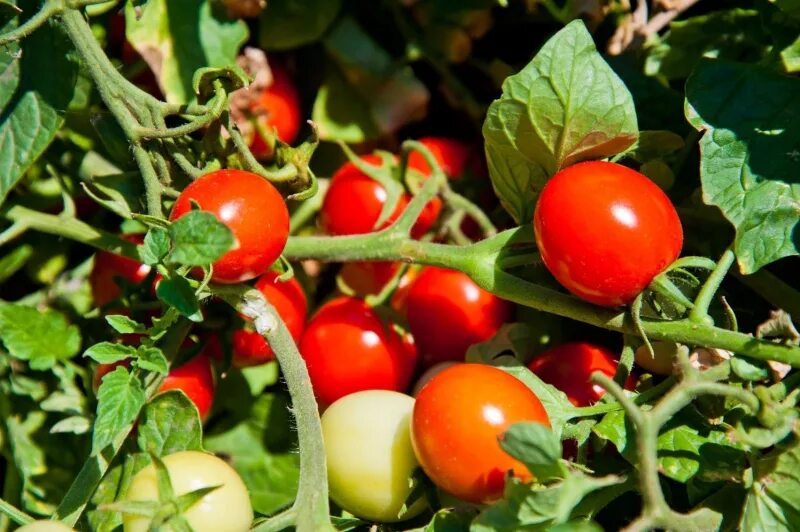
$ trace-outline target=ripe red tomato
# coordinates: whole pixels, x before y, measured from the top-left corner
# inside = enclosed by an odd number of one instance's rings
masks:
[[[552,348],[534,359],[529,365],[529,369],[544,381],[563,391],[574,405],[579,407],[588,406],[596,402],[604,395],[605,391],[602,387],[591,383],[590,379],[593,372],[599,371],[612,378],[617,370],[618,359],[612,352],[603,347],[584,342],[572,342]],[[636,382],[630,375],[625,387],[632,390]]]
[[[503,323],[511,318],[513,308],[511,304],[482,289],[463,272],[432,267],[425,267],[410,288],[406,302],[410,330],[417,343],[423,365],[427,367],[441,361],[463,361],[468,346],[491,338]]]
[[[134,284],[141,283],[147,276],[151,270],[150,266],[130,258],[100,250],[95,256],[92,270],[89,276],[89,282],[96,307],[102,307],[121,296],[121,289],[115,278],[122,278]],[[142,244],[144,236],[139,234],[127,234],[120,237],[137,244]]]
[[[256,282],[255,287],[262,293],[269,303],[273,305],[296,342],[300,339],[304,328],[307,309],[307,301],[304,291],[295,277],[285,282],[278,281],[278,273],[269,271]],[[233,355],[232,362],[235,367],[245,367],[263,364],[274,359],[274,353],[265,339],[251,328],[235,330],[232,335]]]
[[[301,124],[301,112],[300,99],[294,83],[286,70],[282,66],[271,62],[270,66],[273,80],[272,84],[263,91],[258,99],[251,107],[251,111],[264,129],[269,130],[274,128],[279,139],[287,144],[291,144],[296,140]],[[265,158],[271,155],[271,149],[260,135],[255,133],[251,142],[250,149],[256,158]]]
[[[395,275],[400,267],[400,263],[394,262],[376,261],[374,262],[348,262],[343,265],[339,274],[346,285],[359,297],[378,294]],[[390,299],[390,306],[405,316],[405,311],[407,296],[411,286],[418,275],[418,269],[409,267],[402,276],[398,285]]]
[[[159,389],[160,392],[180,388],[197,407],[201,420],[206,420],[213,401],[215,385],[210,358],[205,352],[201,352],[179,367],[172,368]],[[96,368],[93,377],[93,387],[98,390],[104,376],[112,371],[118,366],[122,365],[128,367],[130,363],[126,360],[109,364],[99,364]]]
[[[191,210],[191,200],[196,201],[204,211],[209,211],[232,230],[237,245],[214,263],[213,281],[224,283],[235,283],[248,280],[265,273],[281,254],[288,238],[289,230],[289,215],[284,201],[277,189],[265,179],[255,174],[239,170],[219,170],[200,177],[184,189],[175,202],[169,219],[174,221]]]
[[[348,297],[341,297],[324,304],[309,321],[301,339],[299,350],[306,362],[316,396],[323,405],[329,405],[341,397],[358,391],[379,389],[398,391],[405,391],[411,380],[417,361],[416,349],[410,335],[401,335],[393,329],[392,324],[383,322],[374,310],[361,300]]]
[[[576,164],[557,173],[544,187],[535,210],[534,223],[537,243],[545,265],[560,283],[578,297],[599,305],[616,306],[630,303],[662,271],[680,255],[683,238],[681,223],[669,198],[651,181],[640,173],[618,164],[596,161]]]
[[[320,222],[323,230],[332,235],[364,234],[385,228],[398,218],[408,204],[409,194],[403,194],[390,218],[379,228],[374,227],[380,216],[381,211],[387,199],[386,191],[382,185],[362,172],[352,162],[347,162],[333,175],[320,212]],[[412,237],[418,238],[428,231],[438,216],[442,204],[430,202],[425,208],[412,229]],[[361,157],[364,162],[377,166],[382,162],[378,155],[366,155]]]
[[[487,503],[502,497],[506,473],[510,471],[521,480],[529,480],[533,477],[524,465],[503,451],[497,440],[513,423],[531,421],[550,426],[549,418],[539,398],[518,379],[495,367],[477,364],[460,364],[446,369],[431,379],[418,393],[412,416],[412,441],[417,458],[428,477],[443,490],[463,500],[476,503]]]
[[[470,155],[469,147],[464,143],[458,140],[442,137],[424,137],[417,140],[429,149],[445,174],[450,178],[458,178],[463,174]],[[425,175],[429,175],[431,170],[429,166],[422,155],[416,151],[412,151],[409,156],[408,163],[409,167],[417,170]]]

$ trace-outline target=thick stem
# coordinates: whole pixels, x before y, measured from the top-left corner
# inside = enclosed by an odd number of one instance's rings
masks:
[[[292,410],[296,421],[300,458],[300,476],[297,496],[293,507],[296,530],[333,530],[329,520],[328,491],[326,457],[318,408],[307,369],[290,333],[276,311],[258,291],[246,286],[211,286],[212,293],[224,300],[239,312],[253,319],[256,329],[266,339],[276,356],[292,399]]]
[[[730,248],[725,251],[699,292],[695,300],[694,306],[691,310],[689,316],[690,320],[700,323],[710,320],[708,310],[714,297],[727,273],[735,261],[735,254]]]

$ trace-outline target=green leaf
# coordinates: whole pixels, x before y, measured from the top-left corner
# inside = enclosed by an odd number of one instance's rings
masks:
[[[167,375],[169,368],[168,361],[160,348],[155,347],[139,346],[136,352],[138,357],[136,360],[136,366],[144,370],[156,372],[163,375]]]
[[[116,331],[121,334],[140,334],[146,332],[146,327],[142,324],[124,315],[106,315],[105,318],[106,322]]]
[[[141,17],[137,19],[136,10],[130,1],[126,5],[126,35],[128,40],[142,56],[154,72],[158,72],[159,85],[170,103],[187,103],[193,100],[192,80],[195,70],[204,67],[223,67],[234,64],[240,48],[248,38],[247,24],[240,20],[231,20],[213,10],[211,0],[149,0],[141,9]]]
[[[449,508],[445,508],[436,512],[429,523],[423,527],[412,529],[406,532],[462,532],[469,529],[470,523],[475,516],[474,512],[461,509],[457,510]]]
[[[70,53],[72,46],[55,24],[45,24],[24,40],[21,47],[15,43],[3,46],[0,52],[0,205],[34,162],[46,149],[63,123],[63,115],[73,96],[77,71],[77,64]],[[27,0],[17,3],[26,14],[34,14],[39,8],[39,2]],[[4,25],[5,17],[0,19],[0,34],[16,27],[15,19]]]
[[[299,462],[294,434],[286,429],[289,425],[288,398],[282,395],[266,394],[253,398],[247,391],[246,384],[235,378],[235,374],[230,374],[217,393],[217,397],[229,402],[228,409],[241,417],[234,423],[231,415],[227,418],[229,422],[220,432],[207,434],[204,443],[207,451],[224,453],[231,458],[231,463],[243,479],[251,496],[253,507],[256,512],[268,515],[292,503],[295,497],[299,476]]]
[[[379,132],[369,110],[369,100],[358,93],[355,88],[349,85],[337,67],[331,65],[326,71],[325,77],[317,93],[312,110],[312,119],[318,127],[320,138],[325,139],[338,140],[349,143],[359,143],[379,137]]]
[[[17,304],[1,303],[0,308],[0,337],[12,357],[28,361],[32,369],[42,370],[50,368],[59,361],[68,360],[78,353],[81,342],[80,330],[75,326],[70,325],[63,314],[50,310],[40,311],[34,308]]]
[[[95,455],[111,444],[115,436],[135,420],[145,402],[144,390],[140,381],[124,367],[118,366],[114,371],[107,374],[103,379],[98,392],[97,416],[95,421],[92,445],[92,454]]]
[[[800,194],[800,185],[796,178],[800,165],[800,123],[793,118],[800,113],[800,80],[780,75],[768,70],[754,66],[703,60],[687,83],[686,115],[692,125],[704,133],[700,141],[701,157],[700,170],[704,202],[717,206],[736,229],[734,248],[742,274],[751,274],[767,264],[784,257],[798,254],[797,217],[797,198]]]
[[[474,520],[469,532],[489,532],[514,531],[538,528],[543,530],[546,525],[557,525],[569,522],[573,517],[573,511],[584,498],[593,491],[614,486],[623,482],[622,478],[616,476],[592,477],[579,472],[573,472],[562,481],[545,487],[522,484],[513,478],[506,484],[506,492],[502,500],[487,508]]]
[[[25,266],[27,262],[32,256],[34,252],[33,247],[29,244],[23,244],[18,246],[0,258],[0,283],[5,281]]]
[[[158,284],[156,288],[156,294],[158,299],[178,310],[182,315],[196,322],[202,321],[202,315],[200,309],[199,302],[194,290],[187,280],[178,275],[172,277],[162,279]]]
[[[622,155],[629,157],[641,163],[645,163],[652,160],[661,158],[677,151],[684,147],[684,138],[670,131],[658,130],[653,131],[640,131],[637,141],[627,150]]]
[[[683,79],[689,76],[703,57],[709,57],[721,59],[757,61],[766,51],[768,40],[764,34],[760,15],[757,10],[741,9],[726,9],[712,12],[708,14],[672,22],[666,35],[649,48],[645,66],[645,73],[650,76],[662,76],[668,79]]]
[[[259,22],[259,40],[261,47],[267,50],[284,50],[309,44],[319,40],[335,19],[341,7],[341,0],[271,0],[262,12]]]
[[[787,448],[779,448],[754,464],[754,481],[747,494],[741,524],[741,530],[769,530],[773,532],[797,530],[800,526],[800,446],[796,440]]]
[[[526,422],[513,424],[503,435],[500,440],[501,447],[508,453],[522,462],[540,483],[555,478],[562,478],[566,472],[563,466],[559,461],[562,453],[562,448],[560,440],[547,426],[533,422]]]
[[[109,364],[117,362],[136,356],[137,348],[123,344],[108,342],[101,342],[92,346],[85,351],[83,356],[88,357],[101,364]]]
[[[145,236],[143,244],[137,247],[140,258],[143,263],[153,266],[158,264],[166,257],[170,250],[170,236],[168,232],[161,228],[155,227],[149,229]]]
[[[323,41],[326,50],[338,67],[341,78],[337,90],[340,94],[331,91],[331,86],[318,94],[312,114],[313,121],[321,119],[318,125],[321,139],[354,141],[332,135],[345,130],[355,138],[358,133],[365,134],[371,131],[378,135],[394,134],[400,127],[425,117],[430,96],[426,87],[416,78],[409,65],[395,59],[366,33],[352,17],[343,17],[327,35]],[[345,86],[361,97],[342,110],[341,106],[348,101],[342,98]],[[357,111],[355,127],[348,127],[353,122],[346,114],[349,110]]]
[[[138,427],[137,442],[141,450],[162,457],[176,452],[188,450],[202,450],[202,427],[196,407],[192,401],[182,392],[177,390],[171,390],[157,395],[144,409]]]
[[[174,244],[174,248],[169,255],[169,261],[179,264],[193,266],[205,266],[211,264],[234,246],[235,241],[231,230],[211,213],[197,210],[193,210],[179,218],[169,226],[169,234]]]
[[[760,381],[769,378],[770,373],[767,363],[755,359],[751,359],[743,356],[737,355],[730,360],[731,369],[734,374],[743,380],[752,381]]]
[[[503,324],[495,335],[487,341],[471,345],[468,349],[465,358],[466,362],[489,363],[500,355],[510,351],[516,359],[523,363],[528,362],[532,359],[536,348],[537,338],[531,326],[525,323]]]
[[[527,223],[532,219],[536,198],[547,180],[560,169],[583,160],[614,155],[623,151],[636,140],[638,132],[633,101],[624,84],[597,52],[593,40],[581,21],[573,21],[551,38],[525,68],[504,82],[502,96],[489,107],[483,127],[488,163],[493,186],[503,206],[518,223]]]

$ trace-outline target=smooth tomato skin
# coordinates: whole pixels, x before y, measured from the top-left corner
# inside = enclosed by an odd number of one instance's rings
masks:
[[[269,271],[255,282],[255,288],[261,292],[270,304],[274,306],[295,341],[299,341],[305,325],[305,320],[308,308],[307,298],[300,283],[294,277],[284,282],[278,281],[278,273]],[[263,364],[275,359],[274,353],[269,345],[263,337],[253,330],[243,329],[236,329],[232,334],[233,357],[232,362],[235,367],[247,367]]]
[[[415,399],[401,393],[384,390],[368,390],[351,394],[336,401],[322,414],[321,422],[326,454],[330,497],[342,508],[362,519],[381,522],[395,522],[407,520],[421,513],[427,507],[423,497],[404,511],[403,506],[412,489],[411,479],[418,464],[413,451],[410,436],[410,419]]]
[[[236,283],[254,278],[265,273],[279,257],[287,241],[289,232],[289,214],[284,200],[276,188],[265,179],[255,174],[239,170],[219,170],[200,177],[185,188],[176,200],[169,218],[173,221],[191,211],[191,200],[195,200],[203,210],[211,213],[230,228],[236,240],[235,246],[214,263],[213,281],[224,283]]]
[[[339,297],[323,305],[307,324],[299,346],[299,350],[307,365],[314,392],[321,404],[329,405],[340,398],[359,391],[375,389],[405,391],[410,383],[417,361],[416,347],[410,335],[401,336],[388,324],[383,323],[377,313],[362,300],[349,297]]]
[[[208,493],[182,514],[194,532],[245,532],[250,529],[254,516],[247,489],[241,478],[233,468],[216,456],[198,451],[181,451],[161,458],[168,472],[175,495],[179,496],[201,488],[215,486],[221,486]],[[159,497],[157,476],[154,464],[150,464],[134,475],[125,499],[131,501],[157,501]],[[150,518],[131,514],[123,514],[123,524],[125,532],[146,532],[150,526]]]
[[[159,389],[159,393],[174,389],[182,390],[196,406],[201,420],[206,420],[210,411],[213,402],[215,386],[211,360],[205,353],[200,353],[179,367],[172,368]]]
[[[470,151],[469,146],[461,141],[455,139],[443,137],[423,137],[418,139],[419,142],[427,147],[442,169],[445,174],[450,178],[458,178],[463,174],[470,156]],[[408,166],[419,171],[425,175],[429,175],[431,171],[430,167],[420,153],[416,151],[412,151],[408,160]]]
[[[644,175],[618,164],[598,161],[575,164],[557,173],[545,186],[538,201],[534,216],[534,226],[537,244],[546,267],[565,288],[580,298],[599,305],[611,307],[630,303],[661,272],[679,256],[683,240],[681,223],[674,207],[664,192]]]
[[[585,342],[572,342],[557,346],[548,350],[537,357],[528,365],[529,369],[544,381],[554,386],[565,393],[572,404],[579,407],[591,405],[598,401],[606,392],[603,388],[590,382],[591,374],[596,371],[600,371],[612,379],[617,369],[618,359],[613,353],[604,347]],[[628,389],[633,389],[635,381],[631,375],[624,386]]]
[[[37,520],[20,527],[16,529],[16,532],[75,532],[74,529],[58,521],[50,520]]]
[[[270,65],[273,79],[272,84],[263,91],[258,99],[252,106],[252,110],[262,121],[261,125],[267,130],[274,128],[279,139],[285,143],[292,144],[297,138],[301,124],[301,110],[300,99],[294,83],[286,70],[281,66],[274,63]],[[271,150],[262,137],[256,133],[251,141],[250,148],[256,158],[264,158],[271,155]]]
[[[103,307],[121,296],[121,290],[114,278],[120,277],[134,284],[141,283],[150,272],[151,267],[133,259],[104,251],[99,251],[95,256],[92,270],[89,276],[89,282],[96,307]],[[144,236],[139,234],[121,235],[121,237],[133,243],[139,244],[143,242]]]
[[[514,476],[524,481],[533,478],[524,465],[503,451],[498,440],[511,424],[524,421],[537,422],[550,427],[549,419],[540,399],[520,381],[506,372],[491,366],[465,363],[447,368],[431,379],[418,393],[412,416],[411,431],[414,450],[421,467],[432,481],[443,490],[460,499],[475,503],[489,503],[502,497],[506,473],[511,470]]]
[[[339,275],[347,286],[359,297],[378,294],[394,276],[397,272],[401,265],[397,262],[376,261],[372,262],[346,262],[339,271]],[[405,317],[406,311],[406,302],[409,291],[418,274],[418,269],[411,267],[403,274],[396,289],[390,299],[390,306]]]
[[[365,234],[387,227],[398,218],[408,204],[410,196],[405,193],[401,196],[393,213],[380,227],[375,227],[387,198],[386,191],[382,185],[362,172],[352,162],[347,162],[332,176],[329,188],[324,198],[319,217],[321,227],[328,234],[339,235]],[[428,231],[435,221],[441,209],[441,203],[429,202],[426,206],[412,229],[412,237],[418,238]],[[377,166],[381,165],[381,159],[376,155],[371,154],[360,157],[365,163]]]
[[[495,334],[502,324],[512,317],[513,305],[484,290],[462,272],[433,267],[425,267],[411,286],[406,301],[409,326],[417,344],[423,366],[428,367],[441,361],[462,361],[470,345],[487,340]]]

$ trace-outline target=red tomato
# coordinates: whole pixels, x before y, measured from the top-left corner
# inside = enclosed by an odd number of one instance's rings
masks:
[[[521,480],[529,480],[533,477],[524,465],[503,451],[497,440],[511,425],[518,422],[531,421],[551,426],[546,412],[538,397],[518,379],[495,367],[477,364],[459,364],[442,371],[431,379],[418,393],[412,416],[412,441],[418,461],[429,478],[443,490],[463,500],[476,503],[487,503],[502,497],[506,473],[510,471]]]
[[[469,147],[461,141],[449,138],[439,137],[424,137],[417,140],[429,149],[445,174],[450,178],[458,178],[463,174],[470,155]],[[429,166],[422,155],[416,151],[412,151],[409,156],[408,163],[409,167],[417,170],[425,175],[429,175],[431,170]]]
[[[358,391],[377,389],[404,391],[410,383],[416,364],[417,357],[413,339],[408,335],[402,336],[394,330],[391,323],[384,323],[374,310],[357,298],[341,297],[324,304],[309,321],[301,339],[299,350],[306,362],[316,396],[323,405],[329,405],[341,397]]]
[[[277,281],[279,274],[275,272],[268,272],[256,282],[255,286],[275,308],[296,342],[299,340],[304,328],[307,309],[307,301],[304,291],[295,277],[285,282]],[[275,356],[269,345],[261,335],[250,329],[240,329],[234,331],[232,335],[233,353],[233,365],[237,367],[246,367],[262,364],[274,360]]]
[[[178,368],[172,368],[159,389],[160,392],[175,389],[181,389],[197,407],[201,419],[205,420],[210,410],[214,395],[214,381],[210,359],[205,352],[202,352]],[[114,363],[98,365],[93,376],[93,385],[95,390],[99,389],[103,377],[121,365],[129,367],[129,360]]]
[[[213,281],[224,283],[235,283],[248,280],[265,273],[281,254],[288,238],[289,230],[289,215],[284,201],[277,189],[265,179],[255,174],[239,170],[220,170],[202,176],[190,184],[183,190],[173,206],[169,219],[174,221],[191,210],[191,200],[196,201],[204,211],[209,211],[232,230],[237,245],[214,263]]]
[[[557,173],[544,187],[535,210],[534,223],[537,243],[545,265],[560,283],[578,297],[599,305],[616,306],[630,303],[661,272],[679,256],[683,239],[681,223],[668,197],[651,181],[640,173],[618,164],[596,161],[576,164]]]
[[[398,218],[408,204],[409,194],[402,195],[395,210],[386,222],[378,228],[374,228],[387,198],[386,191],[382,185],[362,172],[351,162],[347,162],[332,176],[331,183],[324,199],[320,214],[320,222],[323,230],[332,235],[364,234],[385,228]],[[442,202],[436,204],[430,202],[425,208],[412,229],[412,237],[418,238],[428,231],[438,217]],[[366,155],[361,157],[364,162],[377,166],[382,162],[378,155]]]
[[[301,109],[299,96],[293,81],[284,68],[272,62],[270,68],[272,73],[273,81],[271,85],[263,91],[258,99],[251,108],[251,112],[255,115],[264,129],[269,130],[274,128],[279,139],[285,143],[291,144],[296,140],[301,124]],[[250,149],[257,158],[264,158],[271,155],[270,148],[261,136],[256,132],[251,142]]]
[[[492,337],[503,323],[511,318],[513,308],[511,304],[482,289],[463,272],[431,267],[425,267],[411,286],[406,301],[409,326],[418,346],[423,365],[427,367],[441,361],[462,361],[469,345],[487,340]]]
[[[96,307],[103,307],[121,296],[121,289],[115,278],[122,278],[134,284],[141,283],[149,274],[151,267],[133,259],[104,251],[99,251],[95,256],[92,270],[89,276],[89,282]],[[127,234],[120,237],[139,245],[143,242],[144,236],[139,234]]]
[[[202,420],[206,419],[210,411],[214,395],[214,382],[211,361],[207,354],[200,353],[179,367],[171,369],[159,390],[161,392],[174,389],[182,390],[196,406]]]
[[[359,297],[378,294],[395,275],[400,267],[400,263],[394,262],[376,261],[374,262],[348,262],[343,265],[339,274],[347,286]],[[390,299],[390,306],[405,316],[406,310],[406,302],[409,290],[418,274],[418,270],[410,267],[402,276],[398,285]]]
[[[584,342],[574,342],[561,345],[550,349],[536,358],[529,364],[529,368],[544,381],[563,391],[574,405],[579,407],[588,406],[596,402],[604,395],[605,391],[602,387],[590,383],[592,372],[599,371],[612,378],[617,370],[618,361],[612,352],[603,347]],[[630,375],[625,387],[632,390],[636,382]]]

